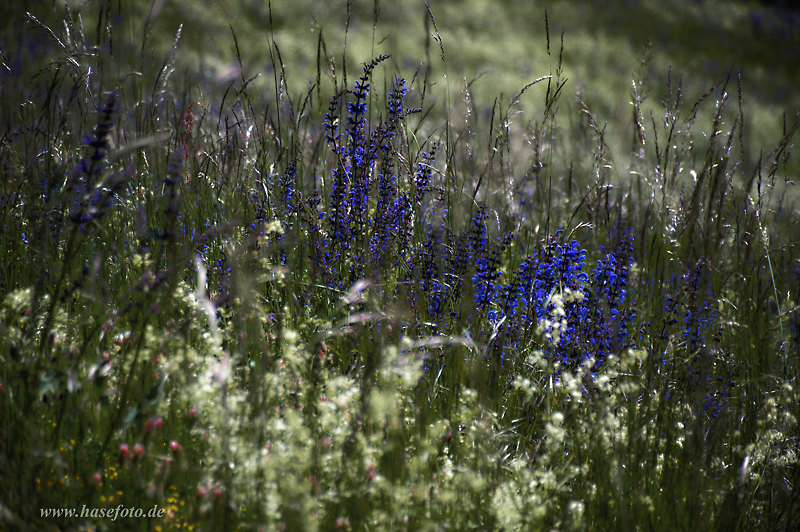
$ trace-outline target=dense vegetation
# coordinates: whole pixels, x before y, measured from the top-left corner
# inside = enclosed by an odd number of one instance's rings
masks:
[[[563,47],[541,20],[549,65],[515,96],[478,110],[468,84],[432,102],[434,74],[400,78],[387,54],[365,59],[357,75],[321,54],[317,69],[336,89],[321,101],[318,84],[293,94],[275,41],[267,43],[274,74],[270,96],[255,93],[245,71],[215,100],[188,83],[174,67],[181,42],[166,59],[149,54],[143,43],[115,41],[115,8],[102,2],[94,35],[88,39],[90,22],[71,10],[58,28],[28,16],[29,29],[47,40],[47,66],[33,71],[3,56],[0,236],[0,519],[9,529],[118,529],[120,520],[41,513],[43,509],[163,508],[163,518],[123,519],[125,528],[155,530],[540,530],[711,530],[792,529],[800,519],[797,408],[800,284],[796,195],[789,156],[799,120],[787,115],[776,147],[746,146],[746,99],[737,70],[688,103],[678,77],[665,73],[660,117],[642,112],[648,85],[640,67],[630,86],[633,117],[629,154],[612,158],[602,120],[564,88]],[[427,12],[433,41],[446,65],[446,47],[434,12]],[[533,116],[517,113],[521,99],[541,101]],[[119,58],[139,58],[140,71],[121,72]],[[567,98],[581,111],[561,118],[559,104]]]

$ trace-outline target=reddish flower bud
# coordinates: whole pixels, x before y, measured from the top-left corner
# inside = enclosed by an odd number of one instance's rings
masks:
[[[177,441],[173,440],[172,440],[170,444],[170,448],[173,455],[176,459],[178,459],[182,456],[183,450],[179,443]]]
[[[163,419],[159,417],[160,418],[150,418],[146,421],[145,426],[145,433],[149,436],[155,435],[157,433],[162,429],[163,425]]]
[[[100,472],[95,472],[90,479],[90,484],[94,486],[99,486],[102,482],[102,476]]]
[[[137,461],[141,461],[143,458],[145,450],[143,445],[140,443],[136,443],[133,448],[133,458]]]
[[[128,459],[130,453],[129,452],[129,448],[127,444],[126,443],[122,443],[119,448],[118,455],[118,459],[121,464],[125,463]]]

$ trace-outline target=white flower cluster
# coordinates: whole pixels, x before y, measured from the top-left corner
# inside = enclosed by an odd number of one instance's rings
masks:
[[[550,318],[546,318],[540,321],[537,331],[556,346],[560,343],[561,336],[567,330],[567,324],[565,308],[565,304],[583,299],[584,295],[581,291],[574,291],[569,288],[565,288],[562,292],[553,292],[548,299],[545,306],[554,305],[550,313]]]

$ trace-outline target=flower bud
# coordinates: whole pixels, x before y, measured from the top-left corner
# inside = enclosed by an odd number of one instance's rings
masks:
[[[136,443],[133,448],[133,456],[134,460],[139,461],[141,461],[143,458],[145,450],[143,445],[140,443]]]
[[[176,459],[180,459],[183,453],[183,449],[182,448],[178,442],[174,440],[172,440],[170,444],[170,449],[172,453],[172,454]]]
[[[129,454],[129,448],[126,443],[122,443],[119,448],[118,455],[118,460],[120,464],[124,464],[128,460]]]

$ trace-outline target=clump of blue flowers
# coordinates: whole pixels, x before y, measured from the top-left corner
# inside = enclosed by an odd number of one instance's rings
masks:
[[[525,250],[513,231],[492,237],[490,216],[484,206],[474,203],[463,227],[458,227],[448,214],[453,207],[437,167],[439,146],[435,141],[407,157],[406,118],[420,109],[407,109],[403,103],[408,91],[405,79],[393,78],[383,112],[370,111],[371,78],[376,67],[390,56],[381,56],[366,64],[354,87],[342,89],[331,99],[324,121],[324,136],[329,149],[328,191],[316,190],[306,198],[297,189],[298,171],[294,162],[280,175],[274,191],[282,195],[283,208],[274,211],[287,229],[297,224],[298,234],[306,235],[311,268],[319,281],[333,293],[342,293],[364,277],[373,280],[386,311],[399,305],[409,311],[403,318],[403,335],[461,335],[466,331],[483,349],[497,376],[513,376],[514,368],[533,350],[542,351],[555,368],[574,368],[591,359],[597,371],[609,357],[635,347],[642,337],[632,334],[636,325],[635,303],[630,296],[635,253],[633,233],[620,228],[614,249],[587,250],[576,240],[567,240],[561,230]],[[694,299],[684,306],[685,346],[693,352],[713,333],[714,313]],[[429,369],[437,364],[434,359],[425,365]]]

